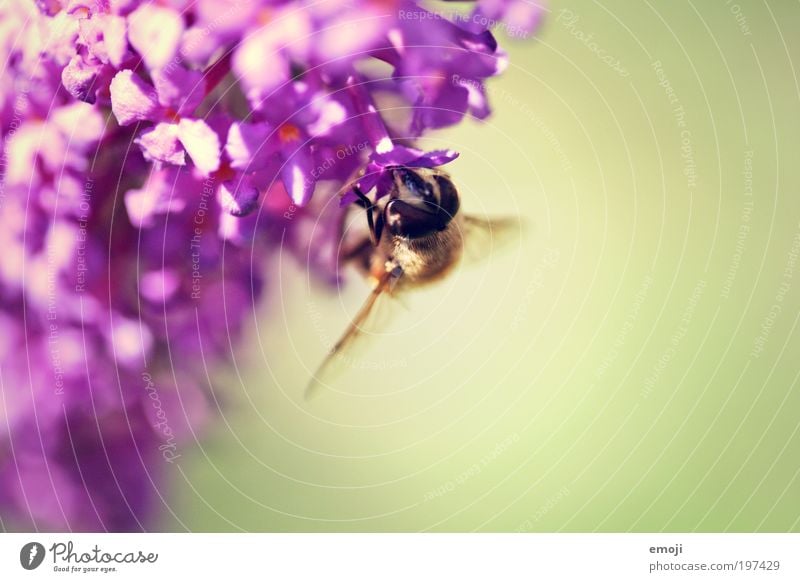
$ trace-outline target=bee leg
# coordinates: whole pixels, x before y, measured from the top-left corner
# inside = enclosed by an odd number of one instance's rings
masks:
[[[371,200],[364,194],[358,186],[353,186],[353,191],[358,198],[357,204],[365,208],[366,212],[372,245],[377,246],[380,239],[380,234],[376,229],[374,216],[375,206]],[[382,227],[382,222],[379,217],[379,222]]]
[[[379,212],[375,224],[375,238],[377,242],[376,245],[381,240],[382,232],[384,225],[384,218],[383,213]]]

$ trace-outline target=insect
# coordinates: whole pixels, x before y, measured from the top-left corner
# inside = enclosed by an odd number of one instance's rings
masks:
[[[398,167],[387,169],[393,181],[387,199],[379,204],[373,203],[356,185],[353,189],[358,199],[358,205],[365,209],[369,233],[340,255],[340,261],[353,264],[374,283],[372,291],[344,333],[332,348],[312,378],[306,390],[306,398],[314,394],[327,377],[337,359],[345,359],[344,355],[364,329],[364,325],[382,297],[395,294],[439,280],[448,274],[469,249],[480,255],[489,250],[498,236],[511,230],[511,226],[520,224],[516,219],[489,220],[465,215],[460,212],[460,200],[458,192],[449,175],[438,169]]]

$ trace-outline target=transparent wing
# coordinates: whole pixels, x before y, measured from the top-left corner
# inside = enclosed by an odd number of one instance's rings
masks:
[[[525,225],[521,219],[514,217],[481,217],[466,215],[462,218],[463,254],[462,261],[466,264],[474,263],[485,260],[498,250],[522,239],[526,230]]]
[[[353,349],[359,339],[380,328],[387,323],[389,313],[388,304],[392,302],[391,293],[401,276],[402,272],[386,272],[378,282],[344,333],[331,349],[310,380],[304,394],[307,400],[319,392],[320,388],[330,385],[336,375],[349,367],[353,367],[356,360]]]

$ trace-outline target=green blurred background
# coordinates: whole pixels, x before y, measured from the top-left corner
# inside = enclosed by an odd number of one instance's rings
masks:
[[[341,293],[327,292],[287,259],[269,270],[271,293],[234,366],[215,380],[215,396],[224,406],[207,437],[170,470],[172,515],[161,525],[169,530],[348,531],[800,531],[800,334],[797,329],[800,300],[800,110],[798,81],[800,6],[797,2],[554,1],[536,39],[521,41],[500,37],[510,54],[509,71],[489,84],[495,115],[428,138],[426,147],[451,146],[462,153],[451,169],[462,190],[466,212],[523,216],[527,233],[481,264],[462,268],[446,282],[408,298],[385,332],[374,337],[361,357],[365,368],[340,377],[338,389],[305,403],[302,393],[306,380],[366,295],[367,285],[353,275]]]

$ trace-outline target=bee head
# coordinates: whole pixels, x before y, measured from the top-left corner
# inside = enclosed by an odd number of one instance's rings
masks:
[[[390,170],[394,182],[389,201],[384,208],[384,221],[387,228],[393,235],[411,238],[420,238],[445,229],[459,210],[459,198],[456,188],[448,176],[440,171],[431,169],[398,167]]]

